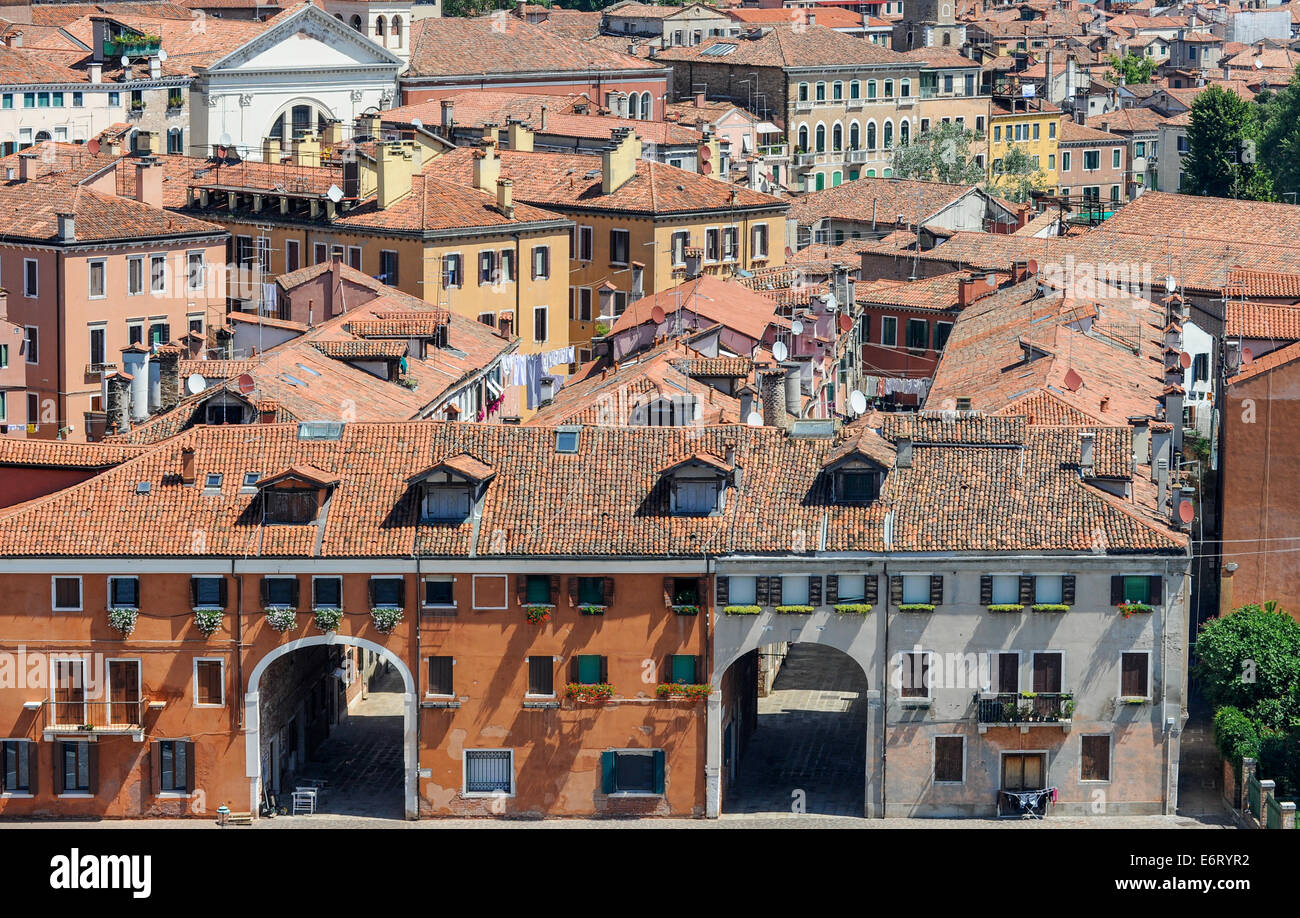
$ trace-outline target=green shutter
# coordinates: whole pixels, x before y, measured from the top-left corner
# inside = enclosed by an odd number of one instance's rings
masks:
[[[657,794],[663,794],[665,791],[665,757],[664,750],[660,749],[655,749],[652,754],[653,760],[653,792]]]
[[[615,792],[615,753],[611,751],[606,751],[601,754],[602,788],[603,794],[611,794]]]

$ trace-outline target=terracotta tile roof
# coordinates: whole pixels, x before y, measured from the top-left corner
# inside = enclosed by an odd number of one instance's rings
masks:
[[[1286,273],[1237,269],[1230,269],[1223,291],[1225,296],[1283,298],[1293,297],[1300,300],[1300,273]]]
[[[364,319],[352,319],[343,326],[353,334],[363,338],[412,337],[433,337],[449,324],[451,314],[446,309],[423,309],[406,313],[385,311],[374,313],[374,318]]]
[[[696,315],[712,323],[731,328],[756,341],[761,340],[769,327],[774,324],[789,328],[789,320],[779,316],[777,301],[736,281],[705,275],[632,302],[613,324],[610,333],[615,335],[652,322],[652,312],[657,305],[668,318],[680,312]]]
[[[25,44],[22,50],[0,45],[0,85],[6,86],[25,85],[44,83],[75,83],[84,82],[88,79],[84,72],[71,69],[48,60],[43,52],[31,50]]]
[[[1089,142],[1096,143],[1110,143],[1114,144],[1127,142],[1125,138],[1090,126],[1080,125],[1069,119],[1062,119],[1058,138],[1060,144]]]
[[[833,7],[818,6],[814,9],[788,8],[760,9],[729,9],[724,12],[726,16],[736,22],[769,25],[808,25],[808,17],[811,12],[815,17],[815,25],[833,29],[861,29],[863,25],[862,15],[849,10]]]
[[[753,359],[746,357],[696,357],[694,358],[679,358],[671,361],[675,368],[692,377],[746,378],[752,373],[754,366]]]
[[[39,25],[63,27],[84,17],[99,15],[117,16],[122,15],[178,19],[193,23],[193,12],[184,6],[169,2],[133,2],[113,2],[107,0],[100,3],[38,3],[29,5],[32,22]]]
[[[183,359],[178,362],[179,374],[183,377],[187,377],[193,374],[198,374],[210,379],[221,378],[233,378],[245,373],[249,373],[257,368],[259,361],[244,359],[234,360],[212,359]]]
[[[916,66],[897,53],[882,46],[835,30],[819,23],[808,26],[774,26],[759,38],[729,37],[710,38],[695,46],[666,48],[657,54],[655,59],[670,62],[718,62],[731,67],[773,67],[788,68],[870,65]],[[711,49],[728,46],[735,49],[720,55]]]
[[[306,324],[294,321],[281,319],[275,317],[243,312],[236,310],[227,314],[226,318],[228,322],[257,325],[283,330],[299,332],[305,332],[308,328]]]
[[[1300,341],[1300,305],[1277,305],[1235,301],[1230,300],[1225,303],[1225,322],[1224,331],[1226,335],[1275,340]]]
[[[1004,445],[954,431],[939,445],[935,434],[914,448],[911,467],[888,471],[879,502],[867,506],[831,504],[824,466],[839,440],[789,437],[773,428],[714,426],[687,428],[584,427],[576,454],[556,453],[551,428],[435,422],[346,423],[339,441],[300,441],[295,425],[260,425],[256,447],[250,451],[247,429],[228,425],[195,428],[114,469],[0,518],[0,556],[174,556],[188,552],[196,525],[207,531],[204,556],[408,558],[413,554],[432,557],[670,557],[787,551],[790,532],[826,533],[817,546],[827,551],[934,551],[1091,550],[1103,539],[1110,553],[1155,552],[1177,556],[1186,552],[1186,539],[1145,516],[1140,505],[1111,499],[1083,481],[1070,462],[1078,450],[1078,428],[1028,428],[1021,444]],[[338,482],[319,526],[261,526],[255,496],[230,489],[215,497],[180,483],[180,451],[194,448],[196,467],[234,480],[292,469]],[[667,480],[659,473],[667,456],[726,455],[731,446],[744,477],[717,517],[670,516]],[[431,464],[465,454],[494,471],[475,518],[461,523],[419,525],[419,488],[409,480]],[[892,512],[891,540],[886,543],[885,514]],[[136,493],[140,480],[154,484],[147,495]],[[1098,452],[1108,454],[1111,438],[1102,437]]]
[[[916,225],[918,212],[922,223],[940,210],[975,190],[979,186],[903,179],[865,177],[834,187],[801,195],[792,199],[790,215],[801,226],[813,224],[827,217],[871,224],[873,217],[879,226],[892,226],[901,215],[907,225]]]
[[[190,76],[218,61],[270,27],[270,21],[262,22],[210,17],[204,17],[202,29],[195,28],[195,13],[179,6],[180,15],[155,14],[142,7],[137,13],[135,3],[121,5],[108,16],[113,20],[145,34],[158,36],[168,57],[159,65],[164,76]],[[104,16],[101,12],[94,11],[65,25],[66,32],[88,46],[93,46],[93,16]],[[118,62],[106,61],[102,69],[105,82],[124,76],[137,79],[148,79],[148,64],[132,64],[129,76]]]
[[[645,214],[664,214],[745,208],[760,208],[783,211],[788,205],[781,199],[653,161],[637,159],[634,176],[609,194],[602,193],[602,157],[555,153],[524,153],[507,150],[500,152],[501,176],[513,179],[515,200],[562,211],[589,210]],[[444,182],[466,184],[472,180],[472,149],[459,148],[431,161],[426,167],[426,175],[435,175]]]
[[[340,481],[340,477],[310,465],[294,463],[257,481],[257,487],[261,488],[281,481],[289,479],[326,487],[335,485]]]
[[[828,276],[835,264],[842,264],[855,274],[861,263],[861,253],[869,247],[863,239],[849,239],[839,245],[815,243],[797,251],[785,261],[788,266],[801,268],[809,275]]]
[[[1272,351],[1244,365],[1238,373],[1227,380],[1228,385],[1238,384],[1292,363],[1300,359],[1300,342],[1296,342],[1285,347]]]
[[[0,437],[0,467],[32,467],[55,468],[100,469],[113,467],[140,454],[142,448],[113,444],[89,444],[47,440]]]
[[[410,50],[410,64],[405,79],[416,78],[570,72],[602,72],[664,70],[653,62],[603,48],[594,43],[567,38],[554,30],[508,17],[502,21],[495,18],[473,19],[449,17],[421,19],[413,32]]]
[[[406,356],[408,345],[405,340],[366,340],[360,341],[329,340],[311,342],[312,346],[327,356],[344,360],[392,360]]]
[[[919,278],[914,281],[879,280],[872,282],[857,282],[855,289],[857,303],[866,305],[893,306],[925,310],[950,311],[958,309],[958,292],[960,284],[973,276],[970,271],[959,271]],[[1010,278],[1010,272],[1001,272],[994,277],[997,284],[1006,283]]]

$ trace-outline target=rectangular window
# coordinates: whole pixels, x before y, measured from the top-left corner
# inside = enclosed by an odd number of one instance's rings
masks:
[[[94,744],[84,740],[58,742],[57,747],[60,753],[55,767],[61,780],[59,789],[61,793],[93,793],[91,760],[95,753]]]
[[[203,289],[205,280],[205,260],[204,253],[200,251],[186,253],[186,262],[187,290],[196,291]]]
[[[0,98],[0,107],[7,109],[13,109],[14,103],[13,93],[4,93]]]
[[[1109,735],[1086,735],[1081,737],[1081,781],[1109,781],[1111,768],[1110,739]]]
[[[930,655],[923,651],[904,653],[900,655],[900,695],[904,698],[930,698]]]
[[[0,773],[3,777],[3,786],[0,786],[0,792],[7,794],[24,794],[32,792],[31,779],[35,763],[35,744],[28,740],[6,740],[0,743]]]
[[[102,366],[106,361],[106,346],[105,337],[106,331],[103,325],[89,328],[89,361],[94,367]]]
[[[897,346],[897,318],[892,316],[883,316],[881,319],[881,334],[880,343],[885,346],[892,347]]]
[[[934,326],[934,342],[933,347],[935,351],[942,351],[950,335],[954,323],[946,322],[936,322]]]
[[[1096,150],[1085,150],[1083,156],[1083,167],[1085,171],[1097,171],[1100,167],[1100,152]]]
[[[479,286],[491,285],[496,282],[496,253],[493,251],[481,251],[479,254],[478,273],[478,282]]]
[[[264,604],[269,607],[293,607],[297,606],[298,582],[295,577],[264,577],[263,584]]]
[[[550,575],[542,574],[530,574],[526,576],[524,599],[525,604],[549,604],[553,602],[552,589],[552,583]]]
[[[906,604],[922,603],[927,605],[930,601],[930,576],[923,574],[908,574],[902,576],[903,584],[902,602]]]
[[[38,262],[34,259],[24,259],[24,296],[28,298],[36,298],[39,293],[38,268]]]
[[[724,261],[735,261],[738,257],[739,253],[738,238],[738,229],[735,227],[728,227],[723,229],[722,244],[722,253]]]
[[[549,278],[550,259],[548,246],[534,246],[532,250],[532,279],[542,279]]]
[[[128,258],[128,294],[136,295],[144,293],[144,259],[141,255]]]
[[[539,306],[534,308],[534,329],[533,336],[535,342],[542,343],[548,341],[548,307],[544,306]]]
[[[528,661],[528,695],[554,696],[554,659],[550,656],[529,656]]]
[[[1133,602],[1146,604],[1151,602],[1151,578],[1144,576],[1124,576],[1122,581],[1123,591],[1122,599],[1126,602]]]
[[[507,249],[500,251],[499,256],[500,274],[502,283],[510,283],[514,282],[516,278],[515,267],[515,254],[514,250]],[[394,266],[396,257],[394,253]],[[396,276],[394,267],[394,277]]]
[[[616,265],[627,265],[630,260],[630,231],[622,229],[610,229],[610,263]]]
[[[53,577],[52,582],[52,611],[80,611],[82,607],[81,577]]]
[[[934,783],[962,783],[964,779],[964,736],[936,736],[934,740]]]
[[[1112,168],[1116,169],[1120,168],[1121,151],[1117,148],[1112,150]]]
[[[577,319],[581,321],[592,321],[593,300],[591,288],[585,287],[577,288]]]
[[[207,706],[224,706],[224,661],[220,659],[211,659],[197,658],[195,662],[195,687],[194,692],[196,704]]]
[[[163,793],[189,793],[191,784],[189,775],[193,765],[189,760],[192,743],[184,740],[157,740],[159,775],[159,791]]]
[[[1034,754],[1007,753],[1002,756],[1002,789],[1010,791],[1037,790],[1045,787],[1045,754]]]
[[[576,655],[575,680],[578,684],[589,685],[603,683],[605,671],[605,661],[603,656],[590,654]]]
[[[992,575],[992,604],[1016,604],[1019,596],[1019,577],[1015,575],[1000,575]]]
[[[208,576],[192,578],[192,600],[194,608],[220,608],[225,606],[225,581],[223,577]]]
[[[341,608],[341,577],[315,577],[313,581],[313,607],[335,609]]]
[[[807,605],[809,600],[809,578],[805,576],[783,576],[782,581],[782,605]]]
[[[1003,694],[1015,694],[1019,692],[1019,668],[1020,658],[1018,653],[1012,652],[1001,652],[993,654],[996,671],[992,674],[996,677],[995,688],[996,692]]]
[[[119,91],[112,91],[107,94],[108,96],[107,103],[109,107],[116,107],[121,104],[120,93]]]
[[[513,750],[465,750],[464,755],[465,780],[464,789],[465,795],[482,795],[513,794]]]
[[[727,604],[740,606],[756,604],[757,578],[753,576],[730,576],[728,580],[728,597]]]
[[[926,349],[929,335],[928,323],[925,319],[908,319],[907,328],[907,345],[908,349],[922,350]]]
[[[768,228],[767,224],[757,224],[752,227],[751,256],[754,259],[766,258],[768,255]]]
[[[670,664],[669,681],[674,684],[696,684],[698,680],[698,657],[694,655],[675,654],[670,656]]]
[[[579,226],[577,229],[577,259],[584,262],[593,260],[593,243],[594,231],[592,226]]]
[[[602,789],[607,794],[657,795],[664,793],[664,754],[662,750],[637,750],[608,751],[602,754]]]
[[[1034,600],[1037,604],[1060,604],[1063,600],[1063,577],[1059,575],[1039,575],[1034,578],[1035,582]]]
[[[301,265],[300,258],[300,243],[296,240],[285,240],[285,269],[286,273],[298,270]]]
[[[426,693],[432,695],[444,695],[449,696],[454,694],[453,683],[453,658],[449,656],[430,656],[428,660],[428,685]]]
[[[838,578],[838,601],[842,603],[851,603],[864,601],[866,597],[866,575],[846,575],[840,574]]]
[[[370,600],[372,608],[401,608],[403,604],[405,583],[401,577],[374,577],[369,580]]]
[[[463,281],[461,263],[461,256],[457,254],[447,254],[442,257],[442,284],[445,289],[461,288]]]
[[[424,582],[424,605],[428,607],[455,607],[454,588],[454,581],[451,576],[427,578]]]
[[[1049,139],[1054,139],[1057,135],[1057,126],[1055,121],[1053,121],[1048,124],[1049,131],[1048,132]]]
[[[139,608],[139,580],[135,577],[110,577],[109,582],[109,605],[114,608]]]
[[[89,289],[88,294],[90,298],[102,298],[106,296],[106,263],[102,258],[88,262]]]
[[[705,248],[704,257],[706,261],[715,262],[719,260],[720,254],[720,236],[718,228],[711,228],[706,230],[705,235]]]
[[[313,264],[320,264],[328,261],[328,246],[323,243],[313,243]]]
[[[1148,665],[1150,656],[1145,652],[1127,652],[1122,654],[1121,663],[1121,695],[1125,697],[1145,698],[1149,696]]]
[[[580,605],[605,605],[605,578],[597,577],[579,577],[577,584],[577,600]]]
[[[673,233],[671,241],[672,262],[675,267],[685,266],[686,262],[686,249],[689,243],[689,232],[682,231]]]
[[[150,289],[152,293],[164,293],[166,289],[167,274],[166,269],[166,255],[151,255],[150,260]]]
[[[1035,652],[1033,656],[1033,684],[1032,688],[1034,692],[1054,694],[1062,692],[1063,676],[1063,658],[1060,652]]]

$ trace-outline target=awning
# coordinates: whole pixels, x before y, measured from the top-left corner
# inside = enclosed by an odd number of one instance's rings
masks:
[[[778,133],[783,133],[781,129],[771,122],[767,121],[757,123],[756,127],[756,131],[761,134]]]
[[[500,395],[503,390],[500,384],[499,384],[490,376],[485,378],[486,387],[492,399]]]

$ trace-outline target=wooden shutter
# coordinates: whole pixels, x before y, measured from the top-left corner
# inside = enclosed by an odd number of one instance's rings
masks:
[[[579,660],[577,655],[570,657],[569,666],[569,675],[568,682],[572,684],[576,684],[580,682],[579,675]]]
[[[516,574],[515,579],[517,604],[521,607],[525,605],[526,600],[527,580],[527,575],[521,574]]]
[[[269,606],[270,602],[269,601],[270,590],[269,585],[269,578],[264,576],[261,580],[260,585],[261,603],[264,608]]]
[[[610,794],[614,793],[616,789],[615,774],[615,760],[616,754],[611,751],[607,751],[601,753],[602,792],[606,794]]]
[[[1122,658],[1121,694],[1127,696],[1144,697],[1148,695],[1146,682],[1148,658],[1146,654],[1140,653],[1124,653]]]
[[[191,603],[192,607],[197,607],[199,604],[199,581],[197,577],[191,577]]]
[[[930,603],[934,605],[939,605],[943,603],[944,580],[942,575],[930,575]]]
[[[657,749],[652,751],[653,767],[653,792],[657,794],[663,794],[665,790],[665,754],[663,749]]]
[[[162,741],[155,740],[150,743],[150,771],[151,791],[154,796],[161,794],[162,762]]]
[[[300,579],[296,576],[291,579],[291,606],[296,609],[300,606]]]
[[[991,575],[980,575],[980,604],[986,606],[992,604],[993,600],[993,579]]]
[[[370,577],[367,584],[368,594],[368,602],[370,607],[373,608],[377,605],[376,598],[376,578]]]
[[[228,584],[226,578],[223,576],[219,578],[218,601],[221,608],[226,609],[228,602]]]
[[[864,576],[864,584],[865,588],[864,597],[864,601],[870,604],[874,604],[878,602],[878,575],[870,574]]]
[[[663,601],[665,607],[670,607],[673,603],[674,578],[666,577],[663,580]]]
[[[614,602],[615,590],[615,578],[611,577],[603,578],[603,598],[605,606],[612,606]]]
[[[1066,575],[1062,577],[1062,603],[1066,605],[1073,605],[1075,602],[1076,588],[1074,575]]]
[[[707,577],[697,578],[697,604],[702,608],[707,606],[708,602],[706,599],[709,582]]]
[[[608,672],[608,658],[602,654],[600,657],[600,668],[599,683],[609,683]]]
[[[897,606],[902,604],[903,594],[903,577],[898,575],[889,576],[890,586],[890,601],[893,605]]]
[[[1062,656],[1058,653],[1041,653],[1034,656],[1033,671],[1033,692],[1040,692],[1053,693],[1061,691],[1062,683]]]
[[[567,583],[568,589],[568,595],[570,606],[576,608],[579,603],[579,577],[575,576],[570,576]]]
[[[32,741],[25,743],[27,749],[29,782],[29,793],[35,797],[39,792],[39,751],[40,743]]]
[[[1163,603],[1163,576],[1156,575],[1149,577],[1149,583],[1150,603],[1153,605],[1159,605]]]
[[[1019,603],[1023,605],[1029,605],[1033,603],[1035,599],[1036,581],[1034,576],[1021,576],[1019,579]]]
[[[560,577],[557,575],[551,575],[550,579],[549,594],[551,605],[558,605],[560,593]]]
[[[87,743],[89,786],[89,792],[92,794],[98,794],[98,743],[91,743]]]
[[[829,605],[835,605],[838,601],[838,575],[831,575],[825,576],[825,603]]]
[[[769,601],[771,605],[776,606],[781,605],[783,600],[783,579],[779,576],[768,577],[768,585]]]
[[[56,741],[53,745],[53,787],[55,794],[62,794],[65,788],[64,773],[65,743],[61,741]]]
[[[187,793],[194,793],[196,785],[196,776],[195,743],[191,740],[186,740],[182,741],[185,752],[186,774],[186,789]]]
[[[716,603],[720,606],[725,606],[729,604],[729,577],[725,576],[715,576],[715,593]]]
[[[1120,575],[1112,575],[1111,580],[1111,605],[1116,606],[1123,602],[1124,598],[1123,577]]]
[[[809,604],[813,606],[820,606],[822,603],[822,576],[810,576],[808,586]]]
[[[755,577],[755,604],[761,607],[769,605],[769,578],[762,576]]]
[[[998,654],[998,676],[997,691],[1001,693],[1013,693],[1019,691],[1019,655],[1015,653],[1008,653],[1004,652]]]

